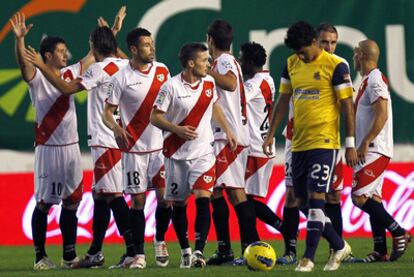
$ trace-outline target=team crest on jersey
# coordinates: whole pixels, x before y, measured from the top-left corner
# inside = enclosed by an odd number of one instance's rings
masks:
[[[321,79],[320,72],[318,71],[316,72],[315,72],[313,77],[314,77],[315,80],[320,80]]]
[[[212,182],[213,178],[213,177],[208,175],[204,175],[203,178],[204,182],[208,183]]]
[[[209,90],[205,90],[207,91],[205,92],[207,96],[207,97],[211,97],[212,93],[212,90],[211,89],[207,89]]]
[[[166,79],[165,78],[164,74],[159,74],[156,76],[159,81],[162,82]]]
[[[369,169],[365,169],[364,172],[364,174],[370,177],[376,178],[374,177],[376,177],[373,171]]]

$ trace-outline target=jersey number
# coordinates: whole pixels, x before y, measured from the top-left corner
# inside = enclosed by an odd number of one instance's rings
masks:
[[[178,184],[176,183],[172,183],[171,186],[171,194],[176,195],[178,194],[177,188],[178,190]]]
[[[329,177],[330,169],[331,168],[327,165],[320,166],[322,165],[319,164],[313,164],[311,174],[311,178],[316,179],[320,179],[323,181],[327,181]],[[319,171],[320,173],[322,170],[323,175],[321,176],[318,175]]]
[[[52,195],[56,195],[60,196],[62,191],[62,183],[59,182],[55,183],[57,182],[52,182]]]
[[[266,113],[266,116],[262,123],[261,122],[260,128],[261,136],[264,141],[266,139],[267,131],[268,130],[270,125],[269,122],[269,110],[271,106],[268,104],[267,104],[264,109],[264,113]]]
[[[134,171],[132,172],[127,172],[127,179],[128,181],[127,186],[138,186],[140,184],[139,173],[140,172]]]

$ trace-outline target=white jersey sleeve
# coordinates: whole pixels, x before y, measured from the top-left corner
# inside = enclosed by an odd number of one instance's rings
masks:
[[[154,106],[157,110],[159,110],[163,112],[167,112],[170,105],[173,97],[174,91],[172,88],[172,82],[170,77],[167,82],[163,84],[159,92],[155,101]]]
[[[109,96],[106,100],[107,104],[118,106],[121,98],[124,86],[124,75],[122,74],[116,74],[112,79],[109,86],[110,86],[110,92]]]
[[[84,88],[89,91],[99,86],[100,84],[100,80],[102,79],[101,74],[102,76],[102,70],[98,63],[95,63],[88,68],[86,72],[82,75],[81,79],[81,83]]]

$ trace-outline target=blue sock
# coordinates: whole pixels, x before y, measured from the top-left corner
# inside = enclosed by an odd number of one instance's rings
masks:
[[[329,242],[330,248],[331,248],[336,251],[344,248],[344,241],[339,235],[334,228],[329,217],[325,216],[325,224],[322,236]]]
[[[314,259],[318,244],[324,228],[325,218],[324,210],[325,200],[311,199],[309,201],[309,207],[307,227],[306,243],[306,247],[305,252],[303,257],[314,261]]]

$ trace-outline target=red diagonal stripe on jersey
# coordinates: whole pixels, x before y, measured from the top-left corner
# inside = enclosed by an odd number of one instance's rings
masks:
[[[259,169],[263,167],[270,159],[269,158],[261,157],[257,157],[249,156],[247,162],[245,177],[245,181],[246,180],[256,173]]]
[[[271,88],[269,84],[266,80],[263,80],[261,84],[260,85],[260,89],[266,104],[265,111],[267,110],[268,114],[267,119],[268,123],[272,115],[272,107],[273,101]]]
[[[118,149],[107,149],[97,160],[95,163],[94,168],[94,177],[95,183],[98,183],[102,177],[110,171],[121,159],[121,151]]]
[[[363,95],[368,83],[368,76],[361,84],[359,89],[358,92],[355,102],[355,115],[356,113],[360,99],[362,96]]]
[[[365,166],[355,174],[353,182],[354,181],[356,184],[356,186],[352,188],[352,191],[356,191],[368,185],[369,185],[377,179],[385,170],[389,163],[390,160],[391,159],[385,156],[381,156],[381,157],[377,159],[371,163]]]
[[[226,144],[225,146],[219,153],[216,157],[216,178],[219,178],[227,169],[236,158],[237,158],[238,154],[242,152],[242,150],[246,147],[238,145],[236,150],[235,151],[231,151],[230,146],[230,144]]]
[[[107,64],[103,69],[109,76],[113,76],[115,73],[119,71],[119,68],[115,63],[111,62]]]
[[[201,190],[210,190],[214,185],[216,177],[215,176],[215,165],[213,165],[209,170],[198,177],[193,186],[193,191],[194,189]]]
[[[213,92],[214,84],[211,82],[205,81],[203,85],[202,91],[196,103],[185,119],[177,125],[184,126],[188,125],[197,128],[205,112],[209,106],[213,97]],[[165,157],[169,158],[187,141],[179,137],[175,134],[171,134],[171,135],[167,137],[164,141],[163,153]],[[209,90],[211,91],[208,96],[206,92]]]
[[[241,73],[239,69],[237,61],[234,58],[234,63],[236,68],[238,72],[239,83],[240,93],[241,105],[241,109],[242,121],[243,125],[247,124],[246,100],[244,87],[242,74]]]
[[[138,140],[143,133],[145,129],[148,125],[153,104],[160,89],[163,83],[167,80],[168,76],[168,72],[167,68],[163,67],[156,67],[152,83],[148,91],[146,96],[141,105],[125,129],[132,135],[133,139],[130,140],[129,148],[128,150],[132,148]]]

